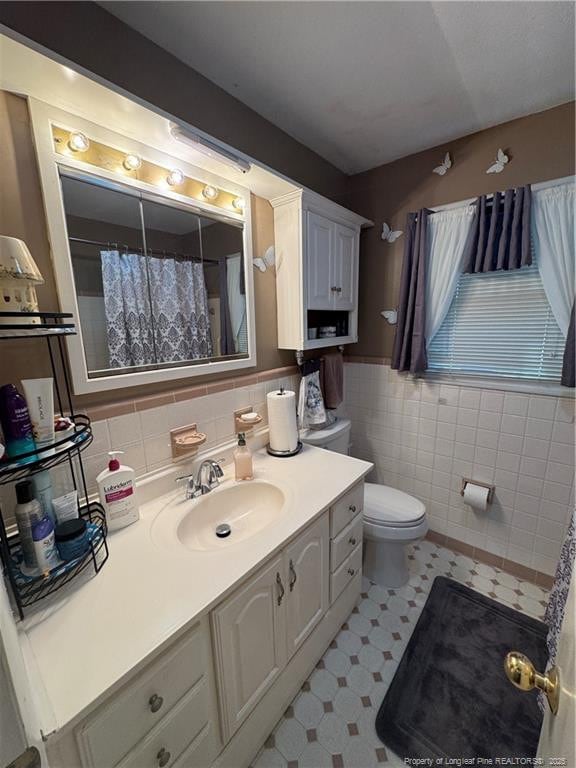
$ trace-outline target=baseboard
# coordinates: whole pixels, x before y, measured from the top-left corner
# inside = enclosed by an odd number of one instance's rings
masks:
[[[548,574],[527,567],[523,565],[499,556],[477,547],[465,543],[441,533],[429,529],[426,539],[459,553],[466,555],[480,562],[499,569],[521,579],[535,584],[546,589],[551,589],[555,578]]]

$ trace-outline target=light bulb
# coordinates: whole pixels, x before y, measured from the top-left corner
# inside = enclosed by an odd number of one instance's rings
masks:
[[[246,202],[245,204],[245,199],[241,197],[238,197],[233,200],[232,204],[234,208],[240,212],[243,212],[245,208]]]
[[[211,185],[206,185],[202,191],[203,196],[208,200],[214,200],[218,197],[219,193],[218,189]]]
[[[127,154],[123,162],[123,165],[126,170],[133,171],[137,170],[141,167],[142,163],[141,158],[136,155],[132,154]]]
[[[71,150],[75,152],[84,152],[88,150],[90,143],[87,137],[83,133],[79,132],[71,132],[69,138],[68,145]]]
[[[184,176],[183,172],[179,169],[174,169],[169,172],[167,179],[168,184],[172,186],[176,186],[181,185],[184,181]]]

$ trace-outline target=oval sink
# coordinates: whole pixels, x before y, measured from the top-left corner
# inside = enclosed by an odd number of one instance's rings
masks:
[[[215,490],[192,502],[192,506],[181,518],[177,526],[176,533],[178,539],[188,549],[194,551],[205,551],[223,548],[250,538],[273,523],[282,512],[285,502],[284,493],[276,486],[266,482],[256,480]],[[219,529],[219,535],[215,532]]]

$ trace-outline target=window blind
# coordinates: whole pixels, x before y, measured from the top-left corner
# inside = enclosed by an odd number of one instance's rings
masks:
[[[565,340],[555,320],[545,294],[537,265],[533,265],[516,270],[481,274],[464,274],[460,276],[455,296],[444,322],[428,348],[428,368],[436,371],[530,379],[560,381]]]

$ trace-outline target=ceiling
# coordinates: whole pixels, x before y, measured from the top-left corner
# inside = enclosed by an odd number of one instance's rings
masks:
[[[106,9],[198,71],[345,172],[358,172],[517,117],[574,99],[574,4],[570,2],[488,2],[169,2],[101,2]]]

